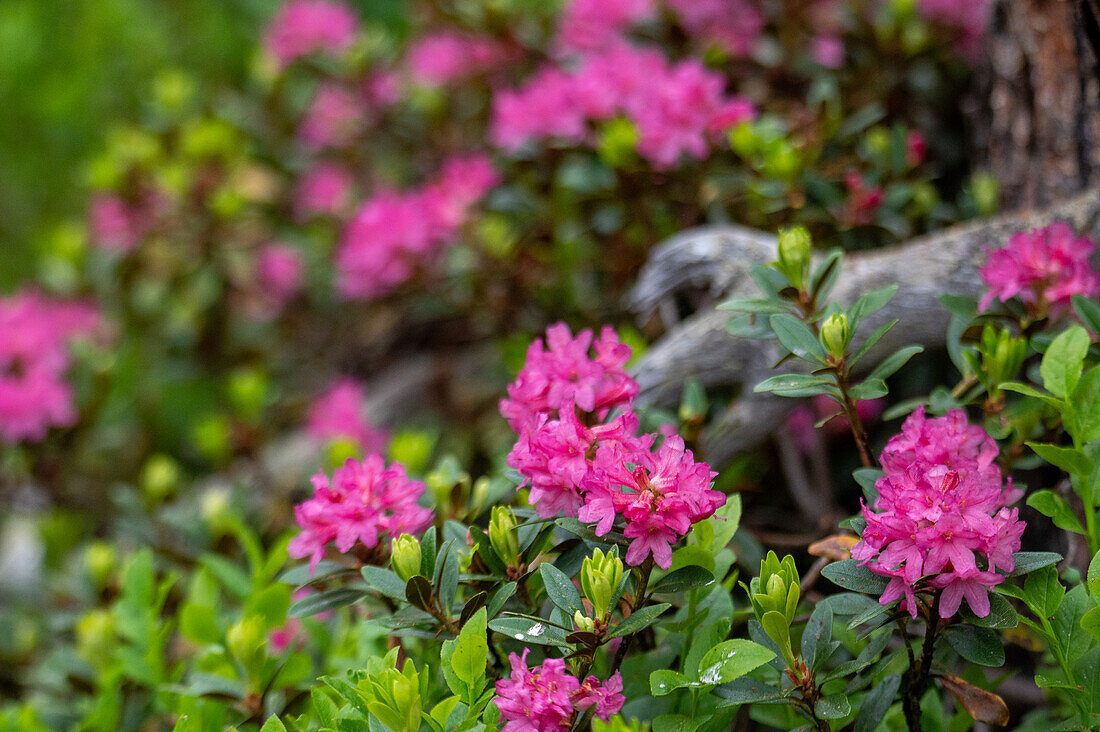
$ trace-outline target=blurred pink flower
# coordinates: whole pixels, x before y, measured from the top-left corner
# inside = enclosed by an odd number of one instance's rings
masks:
[[[66,344],[73,338],[90,335],[100,324],[100,318],[94,308],[89,305],[48,300],[31,291],[24,291],[0,300],[0,363],[0,440],[11,444],[20,442],[41,440],[51,426],[71,426],[77,419],[72,390],[64,377],[71,363]]]
[[[499,708],[503,722],[502,732],[566,732],[577,711],[595,704],[595,715],[605,721],[620,710],[624,703],[621,675],[617,671],[602,685],[595,676],[589,676],[583,684],[575,677],[567,673],[564,660],[555,658],[547,658],[541,666],[528,668],[526,659],[531,649],[524,649],[522,655],[509,654],[511,672],[509,677],[498,680],[495,686],[496,696],[493,702]]]
[[[863,226],[871,224],[884,199],[882,188],[868,184],[860,173],[853,170],[846,173],[845,182],[848,189],[848,193],[844,208],[843,219],[844,223],[849,226]]]
[[[306,220],[318,216],[328,216],[335,217],[344,212],[350,203],[353,183],[351,173],[340,164],[332,162],[319,162],[306,171],[298,183],[295,194],[294,208],[300,220]]]
[[[751,53],[764,28],[764,18],[753,0],[667,0],[668,5],[678,17],[681,24],[688,33],[703,42],[716,44],[732,55],[745,57]]]
[[[313,478],[314,496],[295,507],[296,520],[302,530],[288,545],[289,555],[296,558],[310,557],[311,572],[324,555],[326,547],[331,541],[339,553],[348,553],[357,543],[370,550],[378,545],[383,534],[393,539],[403,533],[417,534],[427,528],[432,518],[431,511],[416,504],[424,489],[424,483],[409,479],[403,466],[397,462],[387,468],[382,457],[376,454],[369,456],[361,463],[351,459],[335,471],[331,481],[321,472]]]
[[[979,310],[986,311],[994,299],[1006,301],[1016,296],[1030,308],[1042,310],[1048,305],[1054,307],[1055,314],[1065,309],[1075,293],[1089,298],[1100,293],[1100,274],[1091,267],[1090,258],[1096,244],[1088,237],[1076,237],[1070,225],[1060,222],[1044,228],[1012,235],[1004,248],[990,253],[987,262],[980,270],[981,277],[988,289],[981,300]]]
[[[827,68],[837,69],[843,66],[845,58],[845,48],[842,39],[834,35],[821,34],[813,37],[811,48],[811,55],[815,62]]]
[[[349,146],[363,130],[366,122],[364,100],[338,85],[329,83],[319,87],[314,97],[310,107],[299,128],[298,135],[308,150],[315,151],[330,148],[340,148]]]
[[[557,44],[561,50],[567,52],[600,50],[617,42],[630,26],[652,15],[654,11],[654,0],[570,0],[564,10],[557,38]]]
[[[462,34],[450,31],[443,31],[419,37],[408,50],[407,58],[410,74],[414,82],[427,86],[446,86],[469,77],[482,73],[507,59],[509,55],[501,45],[492,38]]]
[[[959,50],[974,58],[979,52],[992,15],[992,0],[968,0],[961,2],[957,0],[918,0],[918,11],[930,21],[955,28],[959,33]]]
[[[348,5],[337,0],[290,0],[281,7],[269,24],[265,33],[265,46],[283,68],[302,56],[317,52],[339,55],[351,45],[358,30],[358,20]]]
[[[309,436],[319,441],[338,439],[350,439],[355,441],[366,454],[384,451],[388,438],[387,432],[370,424],[364,415],[365,386],[353,378],[344,377],[336,380],[320,395],[314,400],[309,409],[306,431]]]
[[[285,244],[271,243],[261,248],[257,254],[256,265],[258,278],[266,294],[281,305],[297,294],[302,285],[303,265],[301,254],[294,248]]]
[[[145,232],[144,217],[140,211],[132,207],[116,194],[100,193],[92,197],[89,209],[89,227],[93,244],[106,251],[125,253],[134,248]]]

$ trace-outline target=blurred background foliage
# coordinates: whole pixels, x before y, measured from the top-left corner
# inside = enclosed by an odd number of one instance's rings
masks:
[[[255,49],[255,31],[278,5],[272,0],[5,0],[0,3],[0,181],[0,290],[9,291],[32,274],[35,248],[51,234],[58,221],[82,216],[88,198],[84,163],[103,146],[104,132],[118,119],[137,119],[147,98],[153,77],[167,67],[186,68],[197,82],[215,87],[242,82]]]

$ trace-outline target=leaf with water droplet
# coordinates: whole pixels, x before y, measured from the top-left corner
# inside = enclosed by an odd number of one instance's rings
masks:
[[[701,682],[710,686],[729,682],[772,660],[776,656],[771,650],[751,641],[743,639],[732,639],[719,644],[704,655],[699,665],[698,674]]]

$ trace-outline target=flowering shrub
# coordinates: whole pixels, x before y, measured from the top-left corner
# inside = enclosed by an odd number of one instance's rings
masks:
[[[907,343],[914,315],[884,316],[905,281],[832,300],[845,252],[887,244],[996,210],[996,182],[960,162],[953,116],[990,15],[988,2],[661,0],[391,4],[290,0],[258,35],[253,78],[239,89],[203,89],[179,71],[157,80],[141,124],[120,125],[88,168],[87,220],[44,243],[38,280],[0,301],[0,495],[11,507],[0,546],[0,727],[22,730],[534,730],[911,729],[965,729],[976,721],[1025,729],[1095,728],[1100,695],[1100,351],[1094,243],[1067,222],[988,243],[981,298],[944,297],[946,360]],[[804,401],[770,447],[724,462],[707,443],[740,395],[688,381],[676,412],[642,386],[636,362],[685,303],[663,302],[661,317],[627,327],[621,300],[653,244],[689,226],[730,222],[780,231],[775,261],[750,270],[760,295],[726,301],[733,338],[754,338],[777,370],[755,392]]]

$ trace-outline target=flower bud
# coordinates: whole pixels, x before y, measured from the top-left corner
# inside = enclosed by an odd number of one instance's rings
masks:
[[[614,550],[606,553],[597,548],[592,555],[584,560],[580,575],[581,586],[586,598],[592,603],[595,617],[602,618],[611,610],[612,597],[622,581],[623,573],[623,564]]]
[[[971,178],[971,188],[973,197],[979,216],[988,216],[996,213],[1000,205],[1000,184],[996,177],[987,173],[978,173]]]
[[[114,616],[108,610],[92,610],[79,619],[76,626],[76,634],[78,654],[94,667],[106,661],[110,655],[110,650],[114,642],[116,630],[116,624]]]
[[[229,397],[235,413],[245,419],[252,421],[258,420],[264,411],[268,396],[268,382],[266,374],[260,369],[254,368],[242,368],[230,373],[228,387]]]
[[[391,563],[393,570],[403,582],[407,582],[414,576],[420,573],[422,556],[421,545],[416,538],[408,534],[402,534],[397,538],[391,541]]]
[[[261,618],[254,615],[247,615],[228,629],[226,637],[226,645],[232,657],[248,669],[258,657],[259,652],[265,640],[265,631]]]
[[[788,554],[781,562],[771,550],[761,563],[760,576],[751,581],[749,591],[750,597],[759,620],[765,612],[774,611],[781,613],[785,618],[788,624],[793,621],[800,596],[800,579],[792,557]]]
[[[230,497],[225,489],[212,488],[202,498],[200,504],[201,513],[211,531],[219,534],[225,531],[228,524],[232,518],[232,511]]]
[[[113,545],[106,542],[96,542],[89,545],[85,551],[84,558],[84,564],[89,577],[97,588],[102,588],[108,583],[116,568],[118,559]]]
[[[983,330],[979,351],[982,357],[982,369],[988,375],[990,396],[995,398],[999,393],[999,385],[1013,379],[1022,366],[1027,354],[1027,343],[1025,338],[1012,336],[1011,332],[1006,329],[998,329],[988,324]]]
[[[575,626],[578,631],[591,633],[595,632],[595,623],[593,619],[586,616],[579,610],[575,612],[573,619]]]
[[[519,560],[519,543],[516,519],[511,509],[505,506],[495,506],[492,510],[488,531],[490,545],[501,561],[510,566],[515,566]]]
[[[810,263],[812,248],[812,240],[808,231],[801,226],[780,231],[778,242],[778,268],[787,278],[791,285],[800,291],[804,290]]]
[[[821,327],[821,342],[830,355],[839,360],[845,356],[851,336],[849,323],[846,313],[834,313],[827,318]]]
[[[406,661],[404,670],[400,672],[393,668],[388,668],[373,674],[359,684],[358,690],[365,697],[369,711],[387,727],[396,732],[417,732],[422,722],[419,677],[412,662]]]
[[[160,452],[149,457],[143,466],[141,476],[141,487],[148,500],[154,503],[160,503],[174,494],[180,481],[180,469],[178,463],[171,457]]]

